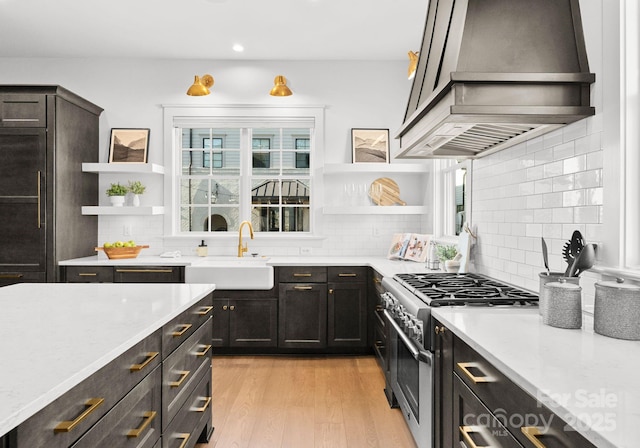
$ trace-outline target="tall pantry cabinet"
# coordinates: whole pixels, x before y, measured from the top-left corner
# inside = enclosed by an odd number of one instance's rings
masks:
[[[56,282],[58,278],[57,264],[59,260],[92,255],[97,239],[97,216],[82,216],[80,206],[98,202],[98,181],[96,177],[81,171],[82,162],[98,162],[99,117],[101,108],[59,86],[18,86],[0,85],[0,286],[22,282]]]

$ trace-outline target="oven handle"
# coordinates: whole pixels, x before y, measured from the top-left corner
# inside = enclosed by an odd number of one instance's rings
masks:
[[[411,339],[405,334],[401,328],[395,321],[386,308],[383,313],[387,320],[410,352],[414,359],[420,362],[423,362],[429,365],[432,365],[433,358],[433,354],[430,352],[425,350],[419,349]]]

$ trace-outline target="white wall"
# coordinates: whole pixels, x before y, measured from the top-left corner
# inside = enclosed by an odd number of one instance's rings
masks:
[[[567,266],[562,257],[562,248],[575,229],[580,230],[587,242],[617,241],[618,235],[605,235],[605,209],[609,214],[609,220],[617,211],[617,207],[606,209],[604,205],[607,194],[614,194],[619,184],[614,171],[605,169],[606,164],[618,159],[619,145],[617,135],[619,131],[618,108],[619,65],[614,60],[619,52],[615,12],[604,13],[603,0],[580,1],[590,70],[596,74],[596,81],[592,88],[592,104],[596,109],[596,115],[490,156],[474,161],[472,198],[473,222],[478,231],[478,243],[475,249],[474,262],[479,272],[537,291],[539,286],[538,273],[544,270],[541,248],[541,237],[545,238],[550,251],[550,267],[552,271],[564,271]],[[594,282],[600,275],[588,273],[580,278],[586,305],[593,304]],[[613,251],[612,244],[599,244],[602,251],[598,258],[602,261],[607,249]]]
[[[162,105],[270,104],[275,105],[326,105],[325,163],[347,163],[351,161],[350,131],[351,127],[390,128],[392,136],[402,123],[410,86],[406,78],[406,62],[340,61],[248,61],[85,59],[36,59],[0,58],[0,84],[59,84],[105,109],[100,119],[100,161],[107,162],[110,129],[114,127],[151,128],[149,162],[163,164],[162,119]],[[341,216],[332,215],[327,221],[325,240],[313,248],[314,253],[343,255],[354,254],[385,255],[392,233],[422,231],[422,216],[373,215]],[[151,254],[177,248],[187,251],[194,249],[199,240],[164,241],[162,217],[119,217],[101,216],[99,222],[99,238],[97,242],[130,239],[153,246],[146,253]],[[184,94],[193,81],[193,75],[212,74],[215,80],[211,95],[204,97],[190,97]],[[142,205],[163,203],[161,178],[152,176],[136,176],[149,187],[142,198]],[[275,98],[268,95],[275,76],[281,74],[286,76],[294,93],[291,97]],[[270,247],[263,242],[260,251],[275,254],[298,254],[298,245]],[[233,244],[221,243],[219,247],[210,247],[210,253],[234,252]],[[113,175],[101,175],[101,191],[118,178]],[[132,235],[124,235],[125,225],[131,228]],[[106,204],[108,199],[102,194],[99,203]],[[399,143],[392,138],[392,153]]]

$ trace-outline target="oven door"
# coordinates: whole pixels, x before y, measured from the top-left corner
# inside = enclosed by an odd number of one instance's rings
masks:
[[[431,447],[433,439],[433,354],[417,346],[414,341],[407,337],[386,309],[384,315],[390,329],[390,360],[391,384],[393,392],[416,443],[418,447]]]

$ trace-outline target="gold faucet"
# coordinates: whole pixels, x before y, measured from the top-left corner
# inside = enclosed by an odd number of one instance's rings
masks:
[[[243,247],[242,240],[242,229],[245,224],[248,226],[250,233],[250,238],[253,239],[254,237],[253,229],[251,223],[248,221],[242,221],[239,227],[239,236],[238,253],[238,257],[243,257],[243,253],[248,251],[248,248],[246,244]]]

